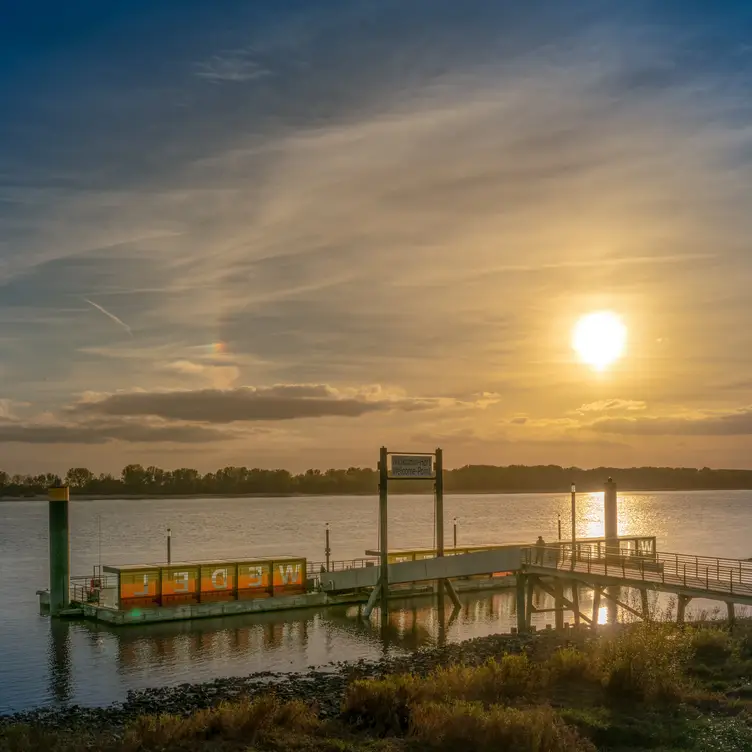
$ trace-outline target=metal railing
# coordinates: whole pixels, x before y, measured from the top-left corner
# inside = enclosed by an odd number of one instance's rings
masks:
[[[363,568],[367,566],[377,566],[379,563],[379,559],[375,557],[368,557],[349,560],[344,560],[330,561],[328,569],[325,561],[307,561],[307,573],[309,578],[316,576],[323,572],[343,571],[348,569]]]
[[[523,562],[526,566],[601,575],[626,580],[635,580],[655,584],[664,584],[713,593],[752,596],[752,562],[742,560],[700,556],[687,554],[658,552],[645,556],[637,555],[635,551],[607,546],[600,554],[587,551],[564,555],[558,547],[543,547],[533,546],[523,549]]]
[[[100,604],[102,590],[109,588],[117,588],[117,577],[113,575],[102,575],[94,573],[94,576],[74,576],[70,578],[70,599],[71,603],[81,603]]]

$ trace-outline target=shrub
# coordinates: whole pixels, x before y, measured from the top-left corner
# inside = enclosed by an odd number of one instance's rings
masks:
[[[691,643],[695,658],[700,661],[706,664],[712,664],[723,663],[729,658],[733,650],[732,642],[728,634],[720,630],[706,628],[696,631],[692,636]]]
[[[417,704],[413,709],[409,734],[425,748],[439,750],[471,749],[478,752],[498,752],[502,750],[524,750],[528,752],[571,752],[595,749],[590,743],[579,736],[575,729],[568,726],[549,708],[538,708],[526,710],[496,706],[485,709],[480,703],[460,702],[441,704],[431,702]]]
[[[408,675],[398,675],[379,680],[372,679],[358,680],[348,685],[343,702],[342,713],[344,719],[362,728],[368,728],[381,735],[398,735],[406,732],[409,724],[410,712],[410,705],[416,693],[418,680]]]
[[[319,722],[312,710],[300,701],[282,703],[273,695],[265,695],[255,700],[243,699],[232,702],[224,702],[215,708],[198,710],[187,717],[168,715],[141,717],[128,726],[123,740],[125,748],[144,749],[167,747],[188,740],[205,739],[215,737],[253,741],[259,734],[275,728],[283,728],[290,731],[309,732],[316,728]]]
[[[623,631],[615,636],[603,637],[596,645],[594,658],[604,686],[614,694],[636,699],[649,700],[668,700],[681,698],[687,688],[685,669],[692,654],[691,639],[688,633],[666,624],[644,623]]]
[[[523,655],[504,655],[498,660],[491,659],[477,667],[452,666],[438,669],[428,676],[416,698],[422,700],[460,700],[481,701],[487,703],[508,702],[532,697],[539,694],[547,682],[546,673],[541,666],[531,662],[527,656]]]
[[[567,647],[557,651],[548,659],[548,666],[553,680],[562,679],[573,679],[586,677],[591,671],[592,661],[586,654],[575,648]]]

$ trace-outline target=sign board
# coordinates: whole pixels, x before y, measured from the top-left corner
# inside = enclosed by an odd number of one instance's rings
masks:
[[[435,478],[435,473],[433,462],[433,455],[391,455],[391,467],[389,477],[394,478],[406,479]]]

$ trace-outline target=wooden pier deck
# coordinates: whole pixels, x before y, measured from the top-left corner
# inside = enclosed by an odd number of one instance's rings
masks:
[[[524,617],[520,615],[519,628],[529,625],[533,589],[537,587],[549,593],[555,598],[557,611],[572,610],[578,623],[581,618],[588,623],[595,623],[596,609],[602,596],[640,618],[650,618],[647,609],[647,591],[660,591],[678,596],[678,620],[683,621],[687,603],[696,598],[716,600],[728,604],[729,619],[734,619],[734,604],[752,605],[752,562],[744,560],[702,556],[690,554],[653,552],[646,556],[637,555],[632,551],[615,548],[562,553],[559,547],[528,547],[522,551],[521,588],[527,592],[518,594],[518,607],[524,611]],[[637,611],[614,595],[614,588],[634,588],[642,593],[642,612]],[[584,585],[594,591],[594,607],[592,617],[579,613],[578,589]],[[573,584],[572,599],[563,598],[563,583]]]

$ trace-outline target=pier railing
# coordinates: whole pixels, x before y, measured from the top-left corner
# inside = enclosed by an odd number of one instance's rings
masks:
[[[558,547],[532,547],[523,549],[523,563],[528,567],[592,574],[621,579],[626,581],[635,580],[655,585],[660,584],[676,586],[690,590],[705,591],[709,593],[752,596],[752,561],[676,553],[656,552],[646,556],[638,555],[633,550],[607,547],[600,551],[586,550],[572,556],[571,550],[564,555]]]
[[[70,578],[70,601],[73,603],[88,603],[99,604],[102,600],[102,592],[107,589],[117,588],[117,576],[96,574],[94,576],[74,576]]]
[[[307,578],[320,584],[321,574],[362,568],[374,566],[378,566],[380,562],[378,558],[374,557],[366,557],[347,560],[330,560],[328,567],[326,561],[307,561]]]

